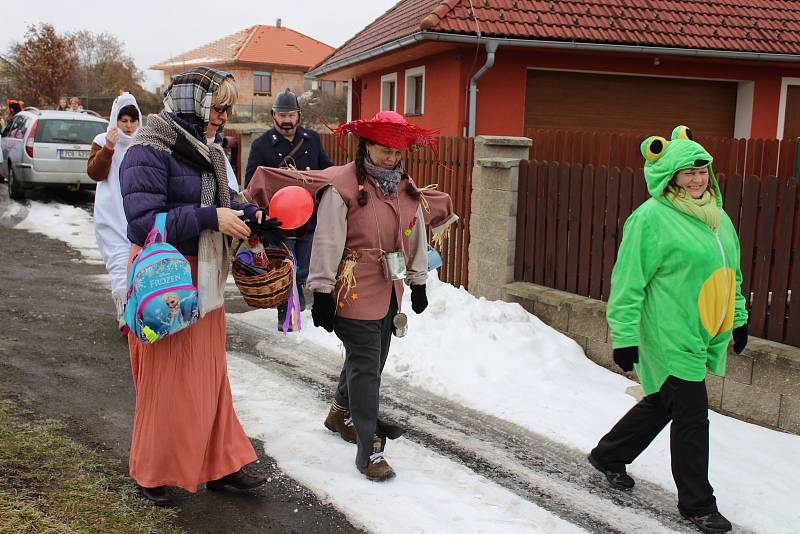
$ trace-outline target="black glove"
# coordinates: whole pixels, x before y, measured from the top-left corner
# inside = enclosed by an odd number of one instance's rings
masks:
[[[733,349],[736,354],[741,354],[745,348],[747,344],[748,340],[748,328],[747,324],[746,324],[736,328],[732,331],[733,343]]]
[[[274,218],[267,218],[266,213],[262,208],[262,222],[260,223],[254,220],[244,220],[250,229],[252,234],[261,239],[263,243],[273,247],[278,247],[286,241],[286,235],[280,227],[282,223],[278,220]]]
[[[428,306],[428,302],[426,294],[426,284],[420,285],[411,285],[411,294],[412,310],[418,314],[422,313]]]
[[[326,293],[314,292],[314,298],[312,308],[312,317],[314,326],[323,328],[329,332],[333,332],[333,328],[335,309],[335,304],[331,293]]]
[[[633,370],[633,364],[638,363],[639,359],[638,346],[632,346],[630,347],[619,348],[613,350],[613,360],[623,371],[628,372]]]

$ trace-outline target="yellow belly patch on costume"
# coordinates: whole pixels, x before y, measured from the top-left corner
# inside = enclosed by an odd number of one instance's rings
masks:
[[[724,332],[732,328],[733,323],[735,300],[735,272],[730,268],[719,268],[705,282],[702,287],[698,299],[698,310],[701,323],[710,336],[715,336],[720,332]]]

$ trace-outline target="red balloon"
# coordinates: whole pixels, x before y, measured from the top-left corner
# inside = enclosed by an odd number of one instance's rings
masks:
[[[298,228],[307,222],[311,216],[314,208],[314,203],[312,195],[306,190],[298,186],[288,186],[281,189],[275,193],[270,201],[268,211],[269,217],[278,219],[281,223],[281,228],[290,230]]]

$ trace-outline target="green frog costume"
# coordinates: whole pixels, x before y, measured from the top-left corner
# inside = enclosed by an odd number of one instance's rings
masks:
[[[711,165],[713,158],[701,145],[690,139],[691,131],[684,126],[677,126],[670,141],[658,136],[648,137],[640,147],[646,160],[644,174],[651,197],[632,213],[624,225],[623,238],[612,274],[607,316],[614,348],[639,346],[639,362],[634,366],[646,396],[658,391],[670,375],[689,381],[703,381],[707,369],[722,377],[725,373],[727,347],[731,338],[731,330],[747,323],[745,300],[741,293],[740,249],[738,237],[730,219],[722,209],[722,196]],[[694,200],[684,192],[664,192],[668,184],[678,170],[707,167],[713,194],[706,192],[703,198]]]

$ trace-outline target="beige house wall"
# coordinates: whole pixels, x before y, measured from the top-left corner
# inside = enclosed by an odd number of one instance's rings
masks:
[[[234,76],[239,92],[239,104],[252,103],[271,106],[276,94],[288,88],[297,94],[301,94],[304,90],[304,76],[306,71],[300,68],[296,69],[266,65],[260,65],[243,67],[238,65],[220,65],[215,67],[225,70]],[[255,95],[253,91],[253,72],[271,72],[271,95]],[[162,92],[170,84],[172,76],[190,69],[197,65],[181,65],[162,70],[164,74],[164,83],[162,87]]]

